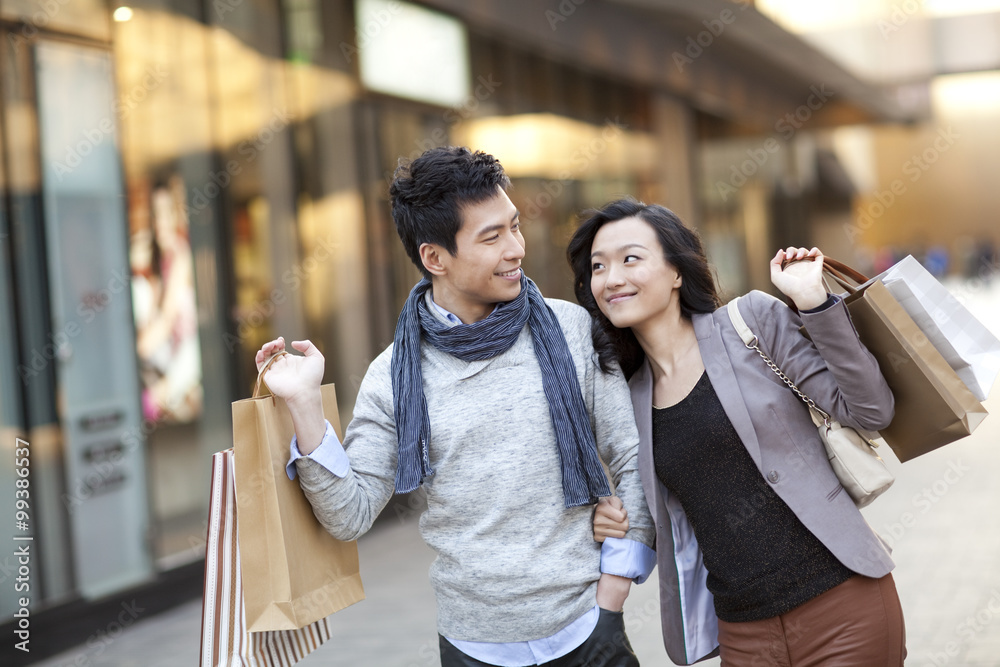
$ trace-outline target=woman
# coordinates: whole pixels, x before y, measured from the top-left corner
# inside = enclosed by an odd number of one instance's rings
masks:
[[[656,526],[663,636],[668,655],[677,664],[690,664],[720,653],[723,665],[901,665],[906,652],[902,613],[890,572],[894,565],[885,545],[864,520],[832,470],[806,406],[739,337],[720,301],[699,237],[666,208],[626,199],[612,202],[583,222],[570,243],[568,257],[575,275],[576,297],[594,318],[593,338],[603,366],[619,364],[629,380],[640,437],[639,465],[646,497]],[[822,254],[816,248],[779,250],[770,264],[772,282],[796,304],[801,316],[776,299],[756,290],[739,300],[739,309],[763,349],[803,392],[844,425],[869,430],[884,428],[892,419],[894,400],[875,361],[858,339],[843,302],[826,294],[821,278]],[[612,522],[621,516],[612,504],[601,504],[595,521],[595,537],[620,536]],[[811,340],[799,333],[804,323]],[[784,261],[807,260],[783,267]]]

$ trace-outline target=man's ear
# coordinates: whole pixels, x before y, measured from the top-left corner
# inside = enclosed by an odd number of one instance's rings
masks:
[[[448,251],[436,244],[428,243],[424,243],[418,248],[422,263],[426,271],[435,276],[442,276],[446,274],[447,270],[442,261],[442,255]]]

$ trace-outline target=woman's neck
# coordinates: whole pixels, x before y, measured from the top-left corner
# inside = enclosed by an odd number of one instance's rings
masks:
[[[692,322],[680,314],[679,304],[664,311],[654,318],[632,327],[634,333],[650,364],[655,380],[673,376],[675,369],[683,363],[697,345],[697,340]]]

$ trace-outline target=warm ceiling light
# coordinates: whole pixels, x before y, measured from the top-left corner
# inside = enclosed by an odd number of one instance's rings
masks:
[[[130,20],[133,16],[133,11],[130,7],[126,6],[121,6],[116,9],[113,14],[113,19],[117,22],[125,22]]]

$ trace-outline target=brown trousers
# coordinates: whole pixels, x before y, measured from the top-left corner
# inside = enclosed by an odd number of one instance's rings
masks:
[[[719,637],[722,667],[901,667],[906,654],[904,621],[892,574],[876,579],[857,575],[787,613],[765,620],[737,623],[719,621]]]

